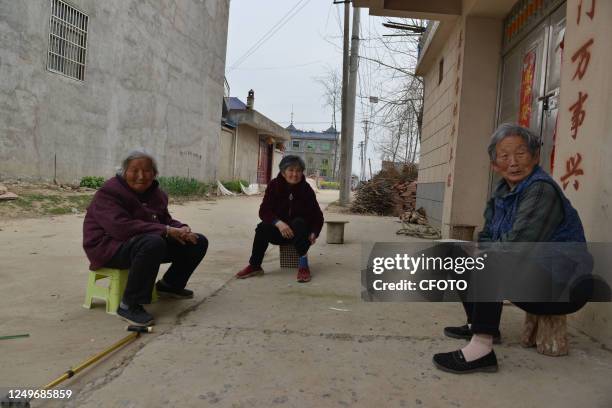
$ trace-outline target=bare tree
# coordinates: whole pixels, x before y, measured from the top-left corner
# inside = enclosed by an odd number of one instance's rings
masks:
[[[370,113],[371,133],[375,148],[381,155],[383,160],[398,161],[413,164],[417,159],[420,148],[420,127],[422,120],[423,98],[423,80],[415,75],[414,71],[418,60],[419,35],[402,29],[394,29],[389,36],[382,36],[374,29],[368,33],[369,39],[361,56],[362,62],[362,75],[368,75],[368,81],[377,81],[378,102],[374,111]],[[426,21],[402,19],[400,25],[411,26],[417,29],[424,28]],[[378,131],[371,132],[374,125]]]
[[[335,131],[335,142],[334,155],[332,167],[332,178],[336,180],[336,176],[338,169],[339,161],[337,161],[339,140],[338,139],[337,114],[341,112],[341,102],[342,78],[340,73],[337,68],[327,66],[324,74],[314,79],[323,87],[323,93],[322,97],[324,101],[323,107],[331,109],[332,117],[332,126]]]

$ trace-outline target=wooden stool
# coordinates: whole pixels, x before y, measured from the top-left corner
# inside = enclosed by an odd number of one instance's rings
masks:
[[[536,347],[539,353],[550,356],[560,356],[567,355],[569,351],[569,346],[567,338],[567,315],[537,315],[526,313],[523,329],[520,342],[523,347]]]
[[[280,255],[280,268],[287,268],[298,269],[298,260],[299,256],[294,246],[292,245],[279,245]]]
[[[90,271],[89,276],[84,305],[85,308],[91,309],[93,297],[104,300],[106,304],[106,313],[116,315],[116,311],[119,306],[122,296],[126,286],[129,270],[125,269],[102,268],[95,271]],[[108,278],[109,282],[107,287],[99,286],[96,284],[99,280]],[[152,295],[152,303],[159,299],[154,285]]]

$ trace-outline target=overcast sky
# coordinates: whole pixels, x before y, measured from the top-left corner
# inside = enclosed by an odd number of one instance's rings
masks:
[[[232,96],[238,97],[245,102],[249,89],[255,90],[255,109],[285,127],[290,124],[292,107],[294,112],[294,124],[298,129],[321,131],[330,127],[332,113],[330,108],[324,107],[323,88],[315,79],[325,73],[328,66],[337,67],[341,73],[342,61],[342,32],[343,4],[335,5],[332,0],[267,0],[263,1],[243,0],[231,0],[226,68],[226,76],[230,86]],[[246,59],[241,59],[249,49],[291,10],[294,16]],[[367,10],[362,10],[362,27],[380,26],[380,18],[369,17]],[[358,103],[354,147],[363,139],[360,108]],[[373,170],[380,168],[380,156],[370,147],[368,155],[372,160]],[[359,173],[359,152],[355,147],[353,159],[353,173]],[[340,129],[340,117],[337,122]]]

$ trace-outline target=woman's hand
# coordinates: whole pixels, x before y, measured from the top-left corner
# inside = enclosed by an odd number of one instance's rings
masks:
[[[294,234],[291,228],[284,222],[279,220],[275,225],[278,229],[283,237],[283,238],[288,239],[294,238]]]
[[[185,232],[182,228],[178,228],[167,226],[167,237],[168,237],[178,242],[183,245],[186,243],[184,238],[185,234]]]
[[[313,245],[316,243],[317,238],[315,234],[313,233],[312,232],[309,236],[309,240],[312,246]]]
[[[196,244],[198,239],[197,234],[191,232],[191,230],[188,226],[184,226],[179,228],[169,227],[167,227],[168,236],[183,245],[187,243]]]

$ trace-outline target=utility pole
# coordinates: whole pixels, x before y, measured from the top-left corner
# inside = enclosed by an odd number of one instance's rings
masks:
[[[359,146],[360,152],[360,180],[363,181],[365,180],[365,170],[364,151],[364,141],[361,141],[358,146]]]
[[[364,182],[367,177],[366,172],[366,163],[367,151],[369,135],[369,127],[368,129],[369,121],[365,119],[364,124],[364,139],[363,143],[364,157],[362,164],[362,169],[361,169],[363,176],[363,178]]]
[[[359,49],[359,36],[360,8],[355,7],[353,10],[353,22],[351,43],[350,66],[343,65],[343,81],[342,120],[342,139],[341,162],[340,206],[347,206],[350,202],[350,197],[352,173],[353,138],[355,115],[355,106]],[[344,58],[347,58],[348,48],[349,5],[345,2],[344,51]]]
[[[345,0],[344,5],[343,59],[342,85],[341,104],[341,128],[339,176],[338,180],[340,183],[340,205],[346,205],[348,195],[344,194],[346,177],[345,177],[347,153],[346,149],[347,129],[347,120],[348,116],[347,111],[347,97],[349,77],[349,47],[350,3]],[[349,195],[350,193],[350,184],[349,186]]]

